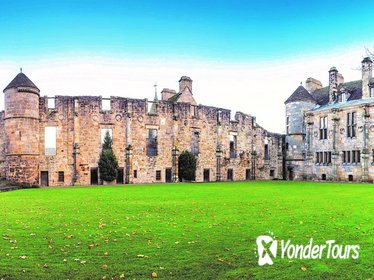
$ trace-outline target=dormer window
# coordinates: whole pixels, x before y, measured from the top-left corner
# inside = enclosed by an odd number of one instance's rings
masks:
[[[349,97],[349,96],[348,92],[343,88],[340,90],[341,94],[339,96],[339,102],[346,103]]]

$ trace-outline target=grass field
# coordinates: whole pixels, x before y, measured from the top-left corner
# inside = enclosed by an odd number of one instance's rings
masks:
[[[286,279],[371,279],[374,275],[374,186],[363,184],[304,183],[271,181],[265,182],[251,182],[163,185],[139,185],[35,189],[19,190],[0,194],[0,279],[119,279],[123,278],[136,279],[150,278],[153,271],[160,278],[185,279],[239,279],[243,278]],[[271,230],[278,239],[291,239],[292,243],[307,244],[312,236],[316,245],[334,238],[338,244],[359,244],[361,248],[359,259],[337,260],[328,259],[312,260],[292,260],[276,258],[273,266],[258,267],[256,253],[256,237]]]

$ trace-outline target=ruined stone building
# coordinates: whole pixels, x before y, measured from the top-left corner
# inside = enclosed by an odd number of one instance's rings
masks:
[[[362,60],[362,79],[357,81],[345,82],[342,74],[333,66],[329,71],[329,85],[324,88],[319,80],[311,78],[306,79],[306,87],[299,86],[285,102],[286,112],[286,179],[310,180],[355,181],[374,181],[374,80],[372,76],[372,60],[368,57]]]
[[[163,88],[161,93],[162,97],[159,101],[156,95],[154,100],[115,97],[107,98],[88,96],[57,96],[53,97],[41,96],[39,88],[23,73],[19,73],[4,90],[5,110],[0,113],[0,177],[32,185],[51,186],[76,185],[93,185],[101,183],[98,162],[104,135],[108,130],[113,139],[113,148],[119,164],[117,183],[135,183],[176,182],[178,177],[178,155],[185,150],[191,151],[197,158],[196,181],[229,181],[263,179],[282,179],[285,173],[284,154],[285,150],[284,136],[270,133],[257,124],[253,116],[239,112],[234,115],[227,109],[198,105],[193,96],[192,80],[185,76],[180,78],[178,91]],[[309,106],[310,100],[303,100],[288,104],[295,106]],[[294,137],[297,143],[297,134],[288,134],[287,138]],[[294,167],[295,177],[299,176],[299,169]],[[300,127],[292,128],[294,133],[298,129],[303,133]],[[359,126],[356,133],[358,138],[360,134]],[[316,118],[318,110],[314,112]]]

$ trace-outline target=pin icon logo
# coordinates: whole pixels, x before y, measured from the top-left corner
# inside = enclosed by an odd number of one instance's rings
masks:
[[[266,235],[262,235],[258,237],[257,236],[256,242],[258,249],[258,256],[259,258],[258,262],[259,266],[262,266],[266,264],[272,265],[273,264],[272,257],[276,258],[277,246],[277,241],[272,238],[272,237]]]

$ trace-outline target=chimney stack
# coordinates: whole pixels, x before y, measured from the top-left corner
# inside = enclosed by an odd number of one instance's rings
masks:
[[[370,98],[370,88],[369,84],[372,77],[372,61],[370,57],[367,57],[363,59],[362,64],[362,99]]]
[[[192,79],[190,77],[186,76],[182,76],[179,81],[179,91],[180,93],[184,91],[186,88],[187,86],[192,95]]]
[[[331,67],[331,68],[329,71],[329,104],[333,103],[336,99],[337,95],[338,77],[338,71],[335,67]]]
[[[310,77],[308,79],[307,77],[306,84],[306,88],[309,93],[313,93],[316,90],[322,88],[322,83],[320,81]]]

